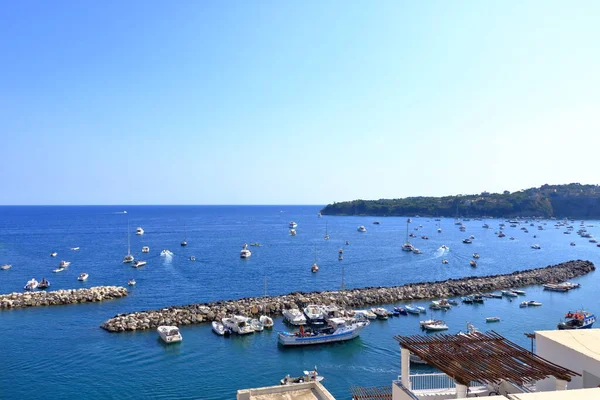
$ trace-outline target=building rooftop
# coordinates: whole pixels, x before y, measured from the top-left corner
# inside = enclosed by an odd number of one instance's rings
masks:
[[[517,393],[508,395],[508,398],[512,400],[588,400],[595,400],[600,399],[600,388],[593,388],[589,389],[584,389],[568,390],[527,393]]]
[[[543,337],[558,343],[568,348],[585,355],[598,361],[600,361],[600,329],[577,329],[573,330],[559,330],[537,331],[535,333],[536,337]]]
[[[281,385],[259,388],[238,390],[237,395],[237,400],[336,400],[319,382],[306,382],[304,383],[289,385]]]

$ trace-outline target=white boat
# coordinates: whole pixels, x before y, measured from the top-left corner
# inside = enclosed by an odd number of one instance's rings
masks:
[[[525,295],[526,293],[525,291],[516,289],[513,289],[512,292],[517,294],[518,295]]]
[[[273,327],[274,324],[273,319],[267,316],[263,315],[261,317],[260,315],[259,321],[263,324],[264,328],[266,328],[268,329]]]
[[[80,281],[86,281],[88,279],[89,275],[90,274],[85,273],[81,273],[78,277],[77,280]]]
[[[537,301],[532,300],[527,302],[528,306],[542,306],[542,303],[541,302],[537,302]]]
[[[230,329],[225,327],[222,323],[217,321],[213,321],[212,324],[212,328],[213,332],[220,336],[228,336],[232,333]]]
[[[137,227],[136,230],[136,235],[142,235],[144,234],[144,230],[140,227]]]
[[[289,235],[292,236],[296,236],[297,233],[295,229],[290,229],[289,231]]]
[[[136,283],[135,279],[132,279],[128,280],[128,285],[131,286],[135,286],[136,284]]]
[[[157,329],[158,334],[163,341],[168,344],[180,342],[182,341],[182,336],[177,326],[159,326]]]
[[[128,219],[127,230],[127,238],[128,250],[126,255],[123,260],[123,263],[130,263],[134,261],[134,257],[131,255],[130,246],[130,242],[129,225],[129,221]]]
[[[446,325],[444,321],[437,321],[434,323],[424,325],[424,329],[428,331],[439,331],[448,330],[448,326]]]
[[[300,383],[313,382],[318,382],[323,381],[324,377],[319,375],[318,374],[316,365],[313,371],[303,371],[304,376],[296,377],[292,377],[291,378],[289,374],[279,381],[281,385],[291,385]]]
[[[24,290],[30,291],[36,289],[38,286],[38,281],[33,278],[29,281],[28,281],[24,287]]]
[[[53,270],[54,273],[56,273],[64,271],[67,268],[61,267],[58,268]]]
[[[498,317],[487,317],[486,319],[486,323],[499,322],[500,322],[500,318]]]
[[[287,309],[282,312],[282,314],[285,320],[289,323],[293,325],[303,325],[307,322],[306,318],[302,312],[298,309]]]
[[[137,260],[131,265],[135,268],[139,268],[146,265],[147,263],[146,261],[142,260]]]
[[[371,310],[377,317],[379,319],[387,320],[389,314],[387,310],[383,308],[379,307],[377,308],[372,308]]]
[[[412,252],[415,254],[422,254],[422,252],[417,248],[413,248]]]
[[[364,226],[360,226],[356,229],[360,232],[365,232],[367,231],[365,227]]]
[[[527,301],[522,301],[524,302],[521,302],[519,306],[521,307],[519,308],[524,308],[529,306],[527,305],[529,305]]]
[[[328,321],[328,327],[317,330],[306,329],[305,331],[302,326],[299,333],[280,332],[278,335],[278,342],[284,346],[298,346],[320,344],[336,342],[349,340],[359,336],[361,330],[371,323],[366,320],[359,321],[340,318],[333,318]]]
[[[316,305],[309,305],[304,309],[304,313],[307,319],[307,322],[311,324],[317,324],[321,325],[325,323],[325,316],[321,307]]]
[[[404,251],[411,252],[414,250],[414,246],[409,242],[409,223],[411,222],[411,218],[407,220],[406,231],[406,236],[405,243],[401,246],[401,250]]]
[[[442,264],[448,264],[448,260],[446,259],[442,259]]]
[[[194,256],[190,256],[189,259],[191,261],[196,261],[196,257]]]
[[[518,294],[514,292],[511,290],[505,290],[501,291],[502,295],[508,297],[518,297]]]
[[[53,252],[49,255],[52,257],[56,257],[58,253],[57,252]]]
[[[297,227],[297,223],[293,221],[292,220],[289,224],[289,228],[294,229]]]
[[[426,325],[430,325],[443,322],[444,321],[438,320],[431,319],[427,320],[423,320],[419,322],[420,326],[423,330]]]
[[[244,244],[242,249],[240,253],[240,258],[248,258],[250,257],[252,253],[251,252],[248,248],[248,245],[246,244]]]
[[[326,231],[324,237],[325,240],[329,240],[330,238],[330,236],[328,234],[328,225],[326,220]]]
[[[164,257],[169,256],[173,256],[173,254],[170,250],[164,249],[163,249],[160,254],[160,255]]]
[[[377,318],[377,316],[373,311],[369,310],[354,310],[353,312],[355,317],[373,320]]]
[[[71,250],[73,251],[77,251],[81,248],[79,247],[72,247]]]
[[[225,327],[231,329],[235,333],[239,335],[249,334],[254,333],[254,329],[249,325],[247,317],[239,316],[234,316],[230,318],[225,318],[221,321]]]
[[[59,267],[65,268],[69,267],[71,262],[67,261],[64,261],[64,260],[59,263]]]
[[[11,268],[13,266],[9,264],[5,264],[1,266],[0,269],[1,270],[7,270]]]
[[[252,329],[256,332],[262,332],[264,329],[264,327],[262,323],[257,319],[253,319],[248,321]]]
[[[150,248],[147,246],[143,246],[141,252],[144,253],[148,253],[150,252]]]
[[[312,266],[311,267],[311,272],[314,273],[318,272],[319,270],[319,268],[317,262],[316,250],[316,246],[315,245],[314,258],[314,262]]]

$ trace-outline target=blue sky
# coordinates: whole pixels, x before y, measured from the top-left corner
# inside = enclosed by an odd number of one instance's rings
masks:
[[[600,54],[598,50],[600,3],[582,1],[571,7],[565,2],[537,1],[518,2],[284,1],[102,1],[27,1],[3,3],[0,30],[0,131],[2,136],[0,177],[3,187],[0,204],[321,204],[346,200],[516,190],[548,183],[599,183],[595,163],[600,146]]]

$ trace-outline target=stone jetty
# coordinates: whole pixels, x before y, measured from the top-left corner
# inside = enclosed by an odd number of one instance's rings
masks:
[[[562,282],[588,273],[595,270],[595,266],[589,261],[575,260],[548,267],[520,271],[502,275],[471,277],[434,282],[413,283],[394,287],[374,287],[336,291],[303,293],[299,292],[286,295],[251,298],[171,307],[155,310],[119,314],[103,323],[100,327],[111,332],[118,332],[151,329],[163,325],[186,325],[214,321],[234,314],[255,317],[262,315],[279,315],[286,309],[302,307],[308,304],[336,305],[343,308],[357,308],[372,305],[424,299],[454,297],[509,288]]]
[[[120,298],[128,295],[127,288],[114,286],[99,286],[97,287],[67,290],[47,291],[40,291],[20,293],[15,293],[0,295],[0,309],[8,309],[15,308],[72,304],[92,302],[98,302],[106,300]]]

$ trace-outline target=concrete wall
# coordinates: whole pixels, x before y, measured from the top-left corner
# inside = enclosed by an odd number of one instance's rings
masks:
[[[412,392],[403,386],[400,381],[394,381],[392,384],[392,400],[418,400],[418,398],[412,394]]]
[[[318,382],[306,382],[304,383],[289,385],[281,385],[259,388],[238,390],[236,400],[250,400],[252,397],[260,395],[279,394],[294,391],[300,391],[304,390],[308,391],[312,391],[315,396],[320,400],[336,400],[325,388],[325,387]]]
[[[575,377],[569,382],[567,382],[567,389],[578,389],[586,387],[597,387],[597,381],[591,376],[600,377],[600,362],[581,353],[576,352],[559,343],[548,339],[540,335],[536,335],[536,354],[556,364],[584,375],[585,370],[588,377],[585,381],[586,385],[585,387],[583,377]],[[536,382],[537,391],[552,391],[556,390],[556,379],[551,378]]]

